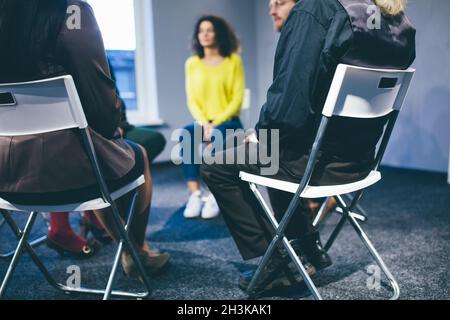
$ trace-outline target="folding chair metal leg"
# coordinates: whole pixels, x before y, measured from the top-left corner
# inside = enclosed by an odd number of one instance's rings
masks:
[[[23,250],[25,243],[27,243],[27,239],[31,231],[38,214],[37,212],[32,212],[29,217],[24,230],[21,234],[20,239],[13,257],[8,268],[0,289],[0,300],[4,295],[8,285],[16,267]]]
[[[358,202],[361,198],[363,194],[363,191],[359,191],[352,199],[349,207],[340,195],[335,196],[337,202],[339,207],[342,211],[342,216],[338,224],[327,241],[324,248],[328,252],[331,247],[334,243],[338,235],[339,235],[343,228],[347,219],[346,214],[347,213],[351,215],[356,218],[356,214],[352,212],[354,207],[357,206]]]
[[[393,289],[394,293],[390,300],[397,300],[400,295],[400,291],[398,283],[388,268],[375,248],[370,240],[357,221],[357,219],[351,215],[348,215],[348,219],[350,223],[353,227],[372,256],[378,265],[384,273],[388,279]]]
[[[366,222],[367,220],[367,216],[356,212],[353,212],[350,214],[358,220],[362,222]],[[342,215],[344,214],[344,212],[340,207],[336,208],[336,212]]]
[[[327,241],[324,247],[324,250],[328,252],[335,241],[337,237],[340,233],[345,224],[345,223],[347,219],[345,215],[341,217],[339,222],[337,226],[335,228],[331,235]]]
[[[112,291],[112,287],[116,273],[117,273],[118,264],[119,264],[123,249],[124,240],[122,238],[118,246],[114,260],[113,266],[108,281],[105,294],[103,298],[104,300],[108,300],[110,296]],[[135,213],[136,200],[137,196],[137,192],[134,192],[134,193],[128,214],[127,219],[127,221],[125,225],[125,229],[127,234]],[[150,290],[150,287],[147,288]]]
[[[313,222],[313,227],[317,227],[322,218],[323,215],[327,213],[325,211],[328,204],[330,200],[335,197],[328,197],[321,206],[316,217],[315,218]],[[356,208],[358,211],[358,213],[353,213],[356,219],[361,220],[359,221],[366,222],[368,218],[368,217],[365,210],[363,209],[361,205],[357,204],[356,203]],[[343,196],[351,203],[353,199],[351,194],[347,194]],[[343,214],[343,210],[338,206],[335,210],[337,212],[341,214]]]
[[[39,246],[39,245],[43,244],[47,240],[47,236],[43,236],[29,242],[29,244],[33,247]],[[14,255],[15,251],[16,250],[11,250],[11,251],[1,254],[0,255],[0,259],[6,259],[10,258]]]
[[[247,291],[251,296],[254,292],[254,289],[262,272],[275,252],[280,241],[288,253],[315,299],[321,300],[322,298],[316,287],[306,271],[301,261],[290,244],[287,238],[283,236],[284,232],[283,228],[279,225],[275,218],[273,213],[254,183],[249,183],[251,189],[255,195],[275,230],[276,234],[260,263],[248,287]],[[359,224],[357,215],[352,211],[362,196],[363,192],[359,191],[351,200],[351,204],[348,206],[340,195],[335,197],[343,212],[341,219],[326,244],[325,249],[328,251],[341,231],[346,221],[348,220],[359,236],[377,264],[387,277],[393,289],[394,293],[391,299],[395,300],[399,298],[400,292],[398,284],[390,271]]]
[[[326,244],[325,249],[328,251],[331,246],[334,242],[336,238],[341,231],[343,226],[346,221],[349,221],[351,225],[354,229],[380,268],[384,273],[388,279],[393,289],[394,293],[390,300],[397,300],[400,295],[400,291],[398,283],[388,268],[375,248],[370,240],[367,235],[357,221],[359,220],[352,211],[352,208],[356,206],[358,201],[362,196],[362,191],[352,200],[352,204],[348,207],[346,206],[344,201],[340,195],[336,197],[339,204],[340,204],[343,211],[343,215],[338,225],[333,232]]]
[[[283,240],[283,244],[286,249],[287,250],[290,257],[294,263],[308,287],[313,296],[316,300],[322,300],[322,298],[317,288],[310,277],[306,271],[306,270],[294,249],[293,248],[286,237],[284,237]]]
[[[67,294],[75,293],[78,294],[89,294],[105,296],[107,294],[107,290],[84,288],[74,288],[57,282],[42,262],[28,241],[23,241],[23,246],[32,259],[32,260],[44,276],[47,281],[51,286],[60,291]],[[147,298],[150,294],[150,286],[146,284],[147,292],[134,293],[112,290],[109,294],[109,296],[126,298],[135,298],[142,299]],[[8,211],[0,210],[0,212],[3,216],[13,232],[20,241],[23,237],[24,232],[22,232],[15,222]],[[11,262],[10,267],[11,271],[7,279],[5,275],[4,285],[9,280],[15,268],[11,268],[12,264]],[[0,295],[0,299],[2,299],[7,289],[7,283],[4,287],[2,284],[2,290]],[[124,228],[121,222],[120,223],[123,229]],[[16,254],[20,253],[16,250]],[[31,214],[29,219],[31,219]],[[18,246],[19,249],[20,242]],[[16,260],[15,264],[17,264]]]
[[[360,215],[363,217],[361,218],[356,218],[359,220],[363,222],[367,221],[368,217],[368,216],[364,208],[358,203],[356,203],[355,207]],[[347,194],[345,195],[344,195],[350,203],[353,201],[351,194]]]
[[[313,222],[313,226],[316,227],[319,223],[321,220],[323,215],[327,213],[325,212],[326,208],[333,197],[328,197],[322,204],[318,212],[318,213]]]
[[[315,299],[322,300],[321,296],[317,289],[297,255],[286,237],[282,237],[282,244],[286,249],[290,257],[294,263]],[[276,235],[270,244],[269,247],[261,261],[248,287],[247,291],[251,296],[254,292],[253,288],[254,289],[262,272],[270,260],[280,240]]]
[[[128,219],[129,221],[126,226],[123,225],[118,211],[115,203],[111,203],[112,214],[117,228],[120,234],[121,240],[119,244],[119,248],[116,255],[115,262],[115,270],[113,265],[113,271],[117,270],[117,264],[120,257],[120,253],[122,250],[123,243],[127,248],[132,258],[137,267],[142,280],[148,291],[148,295],[150,292],[150,282],[137,252],[128,235],[126,228],[132,221],[132,215],[130,212]],[[114,279],[114,274],[111,272],[111,276],[108,282],[108,288],[109,289],[105,290],[104,300],[108,299],[111,288],[112,282]],[[135,206],[136,196],[136,192],[133,197],[132,205]]]
[[[61,290],[62,286],[57,283],[56,282],[41,261],[30,244],[26,242],[25,245],[25,249],[44,276],[49,283],[49,284],[58,289]],[[13,232],[17,239],[20,239],[22,232],[12,218],[9,212],[2,210],[0,210],[6,221]]]
[[[96,179],[101,191],[103,200],[110,205],[112,212],[112,216],[119,232],[121,241],[123,241],[129,251],[133,260],[136,265],[144,283],[150,293],[150,283],[139,256],[136,251],[121,220],[119,212],[115,203],[112,199],[111,194],[110,194],[106,183],[101,172],[100,165],[96,156],[93,142],[89,130],[86,128],[81,131],[81,135],[93,169],[96,176]],[[105,289],[105,294],[104,298],[107,298],[108,293]]]
[[[42,244],[47,240],[47,236],[46,235],[35,239],[29,242],[30,245],[34,247],[38,246]],[[0,259],[8,259],[12,257],[14,255],[15,251],[16,250],[11,250],[11,251],[3,253],[0,254]],[[5,225],[6,221],[3,217],[2,217],[0,221],[0,229]]]
[[[257,269],[249,285],[247,291],[252,296],[254,287],[255,287],[262,272],[270,260],[275,251],[279,242],[282,241],[282,244],[286,249],[290,257],[316,300],[322,300],[322,298],[316,287],[305,269],[299,258],[290,244],[287,238],[276,235],[270,244]],[[269,207],[255,184],[250,183],[250,187],[261,205],[275,230],[283,234],[285,230],[281,230],[279,225]]]

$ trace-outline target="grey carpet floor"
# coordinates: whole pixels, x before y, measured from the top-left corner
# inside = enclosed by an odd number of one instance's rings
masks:
[[[369,215],[369,219],[363,226],[393,274],[397,277],[401,290],[401,299],[450,299],[450,189],[443,174],[383,168],[383,180],[367,192],[361,203]],[[243,262],[222,218],[209,221],[183,219],[182,212],[187,196],[180,168],[164,164],[153,167],[154,186],[154,199],[148,231],[148,239],[152,246],[168,252],[172,255],[171,265],[166,273],[152,278],[153,299],[180,300],[227,299],[247,299],[246,295],[236,286],[240,272],[255,267],[258,261]],[[314,279],[324,299],[383,299],[389,297],[390,293],[385,277],[381,277],[380,285],[373,286],[373,262],[351,226],[346,226],[330,251],[334,263],[331,267],[318,273]],[[79,261],[66,257],[60,257],[53,251],[44,246],[37,247],[37,252],[58,280],[65,283],[70,275],[66,272],[71,265],[80,266],[82,286],[104,287],[115,248],[109,245],[104,247],[98,255],[88,260]],[[90,299],[94,297],[76,295],[68,296],[57,291],[48,285],[26,253],[21,259],[6,295],[6,299]],[[286,290],[272,292],[264,298],[279,299],[312,299],[306,289],[300,286]],[[12,249],[16,242],[7,227],[0,229],[0,252]],[[134,290],[140,288],[140,283],[119,273],[116,282],[116,288]],[[337,214],[327,219],[321,229],[325,240],[339,219]],[[40,218],[31,237],[43,235],[46,231],[44,223]],[[1,278],[6,271],[8,260],[0,260],[0,272]],[[16,214],[15,218],[22,226],[27,218],[22,214]],[[72,221],[76,229],[79,218],[77,214],[72,214]]]

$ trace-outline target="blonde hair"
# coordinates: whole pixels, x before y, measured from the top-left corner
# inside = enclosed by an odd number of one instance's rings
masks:
[[[375,4],[386,14],[391,15],[396,15],[404,11],[406,6],[407,0],[374,0]]]

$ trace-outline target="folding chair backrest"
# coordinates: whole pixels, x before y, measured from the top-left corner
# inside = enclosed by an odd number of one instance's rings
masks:
[[[322,114],[327,117],[336,116],[358,118],[375,118],[384,116],[390,113],[394,110],[400,111],[402,106],[415,70],[411,69],[405,70],[393,70],[371,69],[340,64],[337,68]]]
[[[54,78],[30,82],[9,84],[0,84],[0,136],[16,136],[38,134],[74,128],[84,129],[88,126],[75,85],[70,75]]]
[[[371,69],[341,64],[337,68],[327,99],[322,112],[322,117],[305,171],[296,195],[298,198],[309,183],[315,167],[315,163],[325,134],[327,129],[330,118],[334,116],[366,119],[377,118],[384,116],[390,115],[376,156],[374,170],[377,170],[385,153],[386,148],[397,118],[398,114],[402,107],[413,76],[415,72],[413,69],[403,70]]]
[[[88,124],[73,79],[70,75],[30,82],[10,84],[0,84],[0,136],[8,136],[35,135],[51,132],[70,129],[79,129],[86,152],[90,160],[93,171],[105,202],[112,204],[113,203],[103,176],[88,127]]]

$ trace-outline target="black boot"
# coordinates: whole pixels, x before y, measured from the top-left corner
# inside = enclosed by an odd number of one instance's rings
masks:
[[[247,271],[242,273],[239,279],[239,288],[251,295],[259,295],[266,291],[273,289],[274,285],[272,284],[279,281],[276,280],[283,276],[282,273],[282,266],[287,264],[286,259],[286,254],[283,250],[280,245],[279,245],[260,274],[258,281],[252,291],[253,292],[248,292],[247,288],[251,281],[253,277],[255,271]]]
[[[324,269],[332,265],[332,261],[328,254],[324,249],[321,242],[319,231],[314,231],[316,232],[311,232],[305,235],[297,240],[302,250],[306,256],[309,262],[315,267],[317,271]]]
[[[258,282],[251,292],[246,291],[254,275],[254,271],[246,271],[240,276],[239,283],[240,288],[253,296],[259,296],[268,291],[282,288],[291,287],[295,285],[301,284],[303,280],[284,247],[281,244],[275,252],[263,271],[258,280]],[[316,272],[315,268],[308,260],[297,241],[294,240],[290,242],[294,250],[297,254],[309,276],[313,276]]]

